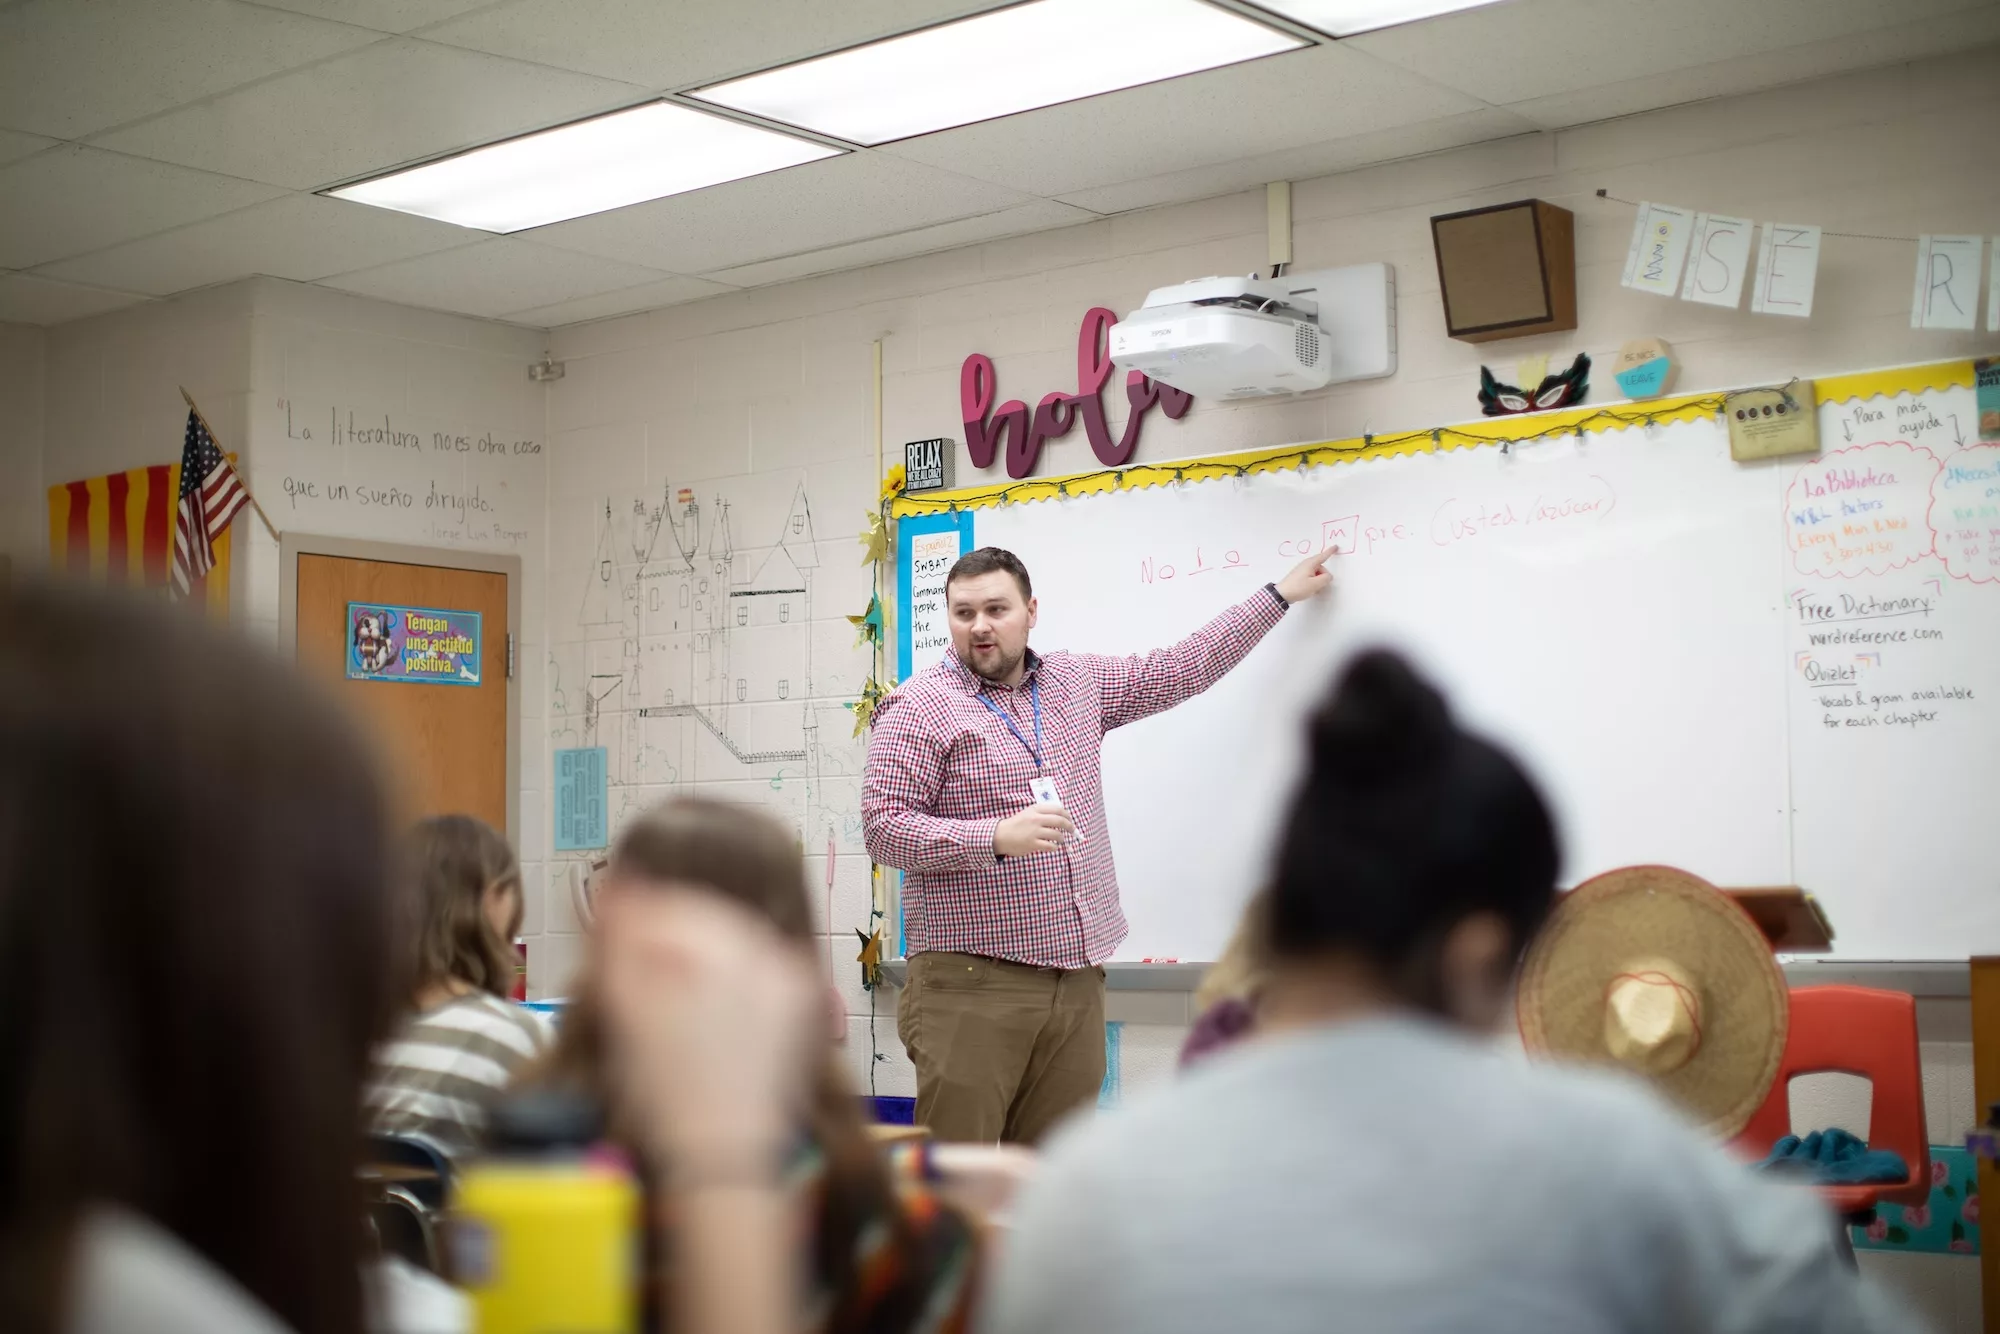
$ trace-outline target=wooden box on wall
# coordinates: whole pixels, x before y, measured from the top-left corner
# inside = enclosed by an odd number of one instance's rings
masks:
[[[1577,328],[1573,213],[1558,206],[1532,199],[1432,217],[1431,222],[1448,334],[1455,339],[1476,343],[1547,332],[1572,330]]]

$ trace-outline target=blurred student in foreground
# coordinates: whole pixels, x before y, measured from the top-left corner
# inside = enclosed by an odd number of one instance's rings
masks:
[[[271,656],[213,632],[186,610],[118,604],[95,595],[19,589],[0,595],[8,632],[0,638],[0,1067],[13,1092],[0,1100],[0,1327],[16,1334],[103,1330],[294,1330],[301,1334],[354,1334],[363,1324],[361,1199],[357,1184],[362,1078],[397,1005],[387,817],[373,769],[342,718]]]
[[[0,1330],[16,1334],[361,1334],[368,1320],[359,1160],[369,1059],[408,994],[403,900],[392,892],[389,824],[375,774],[351,723],[275,656],[210,629],[188,610],[16,587],[0,600],[0,970]],[[764,1053],[805,1048],[822,1033],[814,971],[788,949],[741,924],[638,920],[608,976],[606,1024],[631,1054],[630,1081],[769,1125],[790,1093]],[[761,1296],[734,1281],[746,1269],[795,1287],[793,1236],[744,1196],[670,1184],[663,1201],[694,1235],[728,1246],[732,1268],[691,1264],[679,1288],[674,1329],[685,1334],[778,1334],[791,1326],[762,1318]]]
[[[1340,1327],[1386,1334],[1402,1331],[1907,1331],[1916,1325],[1837,1259],[1826,1214],[1810,1194],[1759,1180],[1637,1084],[1612,1075],[1531,1065],[1493,1041],[1520,953],[1551,907],[1559,854],[1550,816],[1533,783],[1504,752],[1455,726],[1441,697],[1396,656],[1377,652],[1356,659],[1311,723],[1309,767],[1276,855],[1268,938],[1274,971],[1259,1010],[1259,1035],[1138,1105],[1070,1130],[1022,1199],[983,1328],[988,1334],[1287,1332]]]
[[[421,820],[406,841],[406,853],[418,896],[417,975],[408,1013],[382,1053],[368,1099],[376,1132],[421,1137],[457,1159],[478,1146],[491,1103],[519,1071],[541,1053],[551,1036],[542,1016],[508,999],[517,957],[511,942],[519,934],[524,910],[522,873],[505,836],[473,816],[447,815]]]
[[[648,1211],[646,1328],[660,1329],[660,1313],[680,1309],[679,1290],[704,1270],[728,1274],[742,1291],[770,1304],[761,1314],[778,1328],[883,1334],[954,1334],[967,1326],[978,1258],[977,1239],[963,1218],[920,1189],[895,1184],[865,1130],[859,1104],[827,1036],[804,867],[793,833],[752,808],[711,800],[674,799],[630,823],[615,843],[584,974],[547,1062],[524,1079],[587,1092],[611,1110],[614,1135],[636,1157],[651,1194],[678,1187],[690,1197],[728,1202],[742,1227],[781,1226],[802,1250],[803,1282],[777,1282],[745,1260],[728,1231],[704,1231],[688,1216],[657,1208]],[[647,1002],[640,959],[650,951],[702,980],[678,1007]],[[740,935],[786,963],[784,1000],[771,978],[739,975]],[[732,1009],[764,1009],[798,1027],[778,1040],[750,1032]],[[604,1007],[621,999],[640,1023],[606,1024]],[[689,1065],[652,1055],[673,1046],[699,1050]],[[712,1072],[707,1085],[688,1079],[691,1070]],[[734,922],[731,940],[708,938]]]

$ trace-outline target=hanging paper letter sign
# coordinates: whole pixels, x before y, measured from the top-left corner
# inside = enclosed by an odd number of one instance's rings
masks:
[[[1751,219],[1703,213],[1696,213],[1681,295],[1683,300],[1733,309],[1739,307],[1744,278],[1748,271],[1755,224]]]
[[[1811,315],[1821,241],[1821,227],[1766,223],[1760,248],[1751,308],[1756,313],[1788,315],[1803,318]]]
[[[1688,253],[1693,218],[1687,210],[1660,204],[1641,202],[1621,282],[1626,287],[1666,297],[1674,296],[1680,284],[1682,267]]]
[[[481,613],[350,602],[347,608],[346,678],[350,679],[469,686],[481,685]]]
[[[1983,238],[1975,235],[1927,235],[1920,236],[1911,320],[1911,329],[1973,330],[1976,326]]]

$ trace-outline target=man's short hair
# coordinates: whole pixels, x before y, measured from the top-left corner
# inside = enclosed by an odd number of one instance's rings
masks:
[[[1024,564],[1011,552],[1001,548],[988,546],[980,548],[961,556],[947,574],[946,585],[947,593],[953,581],[977,577],[1001,571],[1011,574],[1019,587],[1024,602],[1032,598],[1032,586],[1029,574]]]

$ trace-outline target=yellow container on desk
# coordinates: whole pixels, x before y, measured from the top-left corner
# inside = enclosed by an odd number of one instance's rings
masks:
[[[473,1165],[458,1180],[452,1232],[456,1278],[472,1300],[475,1334],[629,1334],[637,1328],[639,1191],[630,1176],[612,1167],[577,1161],[530,1161],[496,1159]]]
[[[492,1108],[488,1137],[495,1155],[473,1162],[457,1178],[451,1236],[455,1278],[472,1300],[475,1334],[632,1334],[638,1323],[641,1193],[625,1168],[588,1152],[601,1130],[601,1118],[588,1101],[564,1090],[517,1091]]]

